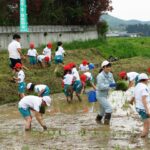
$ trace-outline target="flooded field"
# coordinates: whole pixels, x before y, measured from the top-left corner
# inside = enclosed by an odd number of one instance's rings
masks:
[[[114,91],[109,98],[112,104],[114,109],[110,127],[102,124],[100,125],[95,122],[95,118],[97,114],[98,107],[98,103],[95,104],[93,110],[93,104],[89,104],[85,95],[83,95],[83,102],[78,102],[75,96],[75,101],[71,104],[67,103],[63,94],[57,94],[52,96],[53,100],[51,107],[47,109],[46,115],[44,115],[44,119],[48,127],[48,131],[42,131],[42,129],[35,119],[33,117],[32,126],[32,132],[24,132],[24,120],[20,115],[17,108],[17,104],[9,104],[0,106],[0,150],[127,150],[131,149],[138,150],[146,150],[150,149],[150,137],[145,139],[140,139],[140,133],[142,129],[142,123],[139,117],[135,111],[133,106],[128,105],[126,101],[127,101],[130,96],[131,92],[126,92],[126,93]]]

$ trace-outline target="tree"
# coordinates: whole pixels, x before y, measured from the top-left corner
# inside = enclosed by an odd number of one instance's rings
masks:
[[[99,18],[103,12],[112,10],[111,4],[111,0],[64,0],[66,1],[60,0],[27,0],[28,16],[29,25],[58,25],[94,25],[98,23],[99,22]],[[5,14],[2,18],[0,15],[0,24],[4,26],[4,23],[8,25],[19,25],[19,4],[19,0],[1,0],[0,4],[4,7],[0,11],[1,14]],[[4,21],[4,18],[7,18],[7,21]],[[18,6],[18,7],[14,7],[14,6]]]
[[[132,25],[129,25],[126,27],[126,31],[129,33],[137,33],[144,36],[150,36],[150,25],[146,24],[136,24]]]
[[[99,38],[105,39],[106,38],[106,34],[108,30],[108,26],[107,22],[103,21],[99,22],[97,25],[97,29]]]
[[[102,14],[103,12],[107,11],[111,11],[112,9],[111,5],[110,7],[111,1],[112,0],[91,0],[93,1],[89,0],[84,0],[83,7],[84,11],[83,20],[84,24],[97,24],[99,22],[99,18]]]
[[[41,20],[40,15],[42,8],[42,0],[27,0],[27,10],[28,20],[29,24],[38,24],[36,25],[40,24],[40,18]]]
[[[0,25],[14,25],[18,24],[19,20],[19,0],[1,0],[0,2],[0,6],[2,6],[0,10]]]

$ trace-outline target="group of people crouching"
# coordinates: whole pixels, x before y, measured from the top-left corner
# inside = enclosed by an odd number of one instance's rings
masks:
[[[73,98],[73,92],[75,92],[77,97],[79,101],[82,101],[80,94],[83,93],[85,93],[85,88],[88,81],[96,91],[96,87],[94,83],[94,79],[92,74],[89,70],[95,69],[94,68],[94,64],[90,63],[90,64],[86,61],[88,60],[83,60],[82,64],[80,64],[79,69],[82,73],[83,72],[80,76],[79,73],[75,63],[74,62],[68,63],[68,64],[64,66],[64,76],[62,82],[62,87],[63,85],[65,96],[66,94],[67,102],[71,102]]]
[[[62,85],[64,89],[64,93],[66,96],[68,104],[72,101],[73,97],[73,92],[75,92],[77,97],[79,101],[83,101],[80,94],[85,92],[85,89],[87,82],[90,82],[93,88],[96,92],[96,98],[100,105],[99,113],[96,117],[96,122],[100,124],[103,123],[109,126],[112,112],[112,107],[108,99],[109,90],[116,88],[116,84],[112,74],[111,69],[112,64],[106,60],[102,62],[100,71],[96,78],[96,86],[94,83],[94,79],[91,72],[87,71],[94,68],[94,64],[88,64],[86,60],[83,60],[82,64],[79,66],[79,70],[83,72],[79,76],[79,73],[76,64],[72,62],[67,64],[63,66],[64,72],[64,76],[62,81]],[[144,123],[143,131],[142,132],[141,137],[147,137],[150,126],[150,95],[148,85],[149,78],[148,78],[147,74],[143,73],[140,74],[135,72],[127,72],[123,71],[119,73],[119,78],[129,81],[129,88],[135,85],[134,94],[131,103],[135,103],[136,110],[141,117]],[[50,88],[46,85],[36,85],[32,83],[28,83],[26,87],[29,91],[33,91],[38,93],[38,96],[31,96],[33,95],[25,96],[23,95],[18,105],[20,112],[26,121],[26,130],[31,130],[31,123],[32,119],[30,110],[34,110],[35,116],[45,131],[47,128],[44,122],[43,123],[42,114],[46,111],[42,108],[50,105],[51,101],[50,94]],[[20,74],[23,74],[21,67],[16,64],[15,68],[18,69],[18,79],[17,78],[14,80],[19,80],[22,84],[19,87],[20,92],[23,86],[21,81],[22,79]]]
[[[72,101],[73,97],[73,91],[81,102],[81,98],[80,94],[85,92],[85,88],[88,81],[96,92],[96,98],[100,105],[99,113],[96,117],[96,122],[99,123],[109,124],[111,119],[112,107],[108,99],[109,90],[117,88],[115,83],[111,69],[112,64],[106,60],[102,62],[100,71],[96,78],[96,86],[94,83],[94,79],[92,74],[89,70],[94,69],[94,64],[90,63],[89,64],[87,60],[83,60],[81,65],[79,66],[79,70],[83,73],[79,75],[77,67],[75,63],[69,63],[66,65],[63,64],[64,54],[65,52],[62,46],[62,42],[58,42],[57,45],[54,61],[55,59],[55,64],[62,64],[64,68],[64,75],[62,83],[67,100],[68,104]],[[45,131],[47,128],[42,118],[42,114],[45,113],[45,107],[50,105],[51,101],[50,94],[50,90],[48,86],[43,84],[37,85],[30,83],[26,85],[24,81],[25,77],[25,74],[23,70],[23,66],[21,62],[20,55],[22,55],[21,51],[20,42],[19,44],[20,36],[18,35],[14,35],[13,40],[8,46],[9,56],[11,63],[11,68],[17,72],[17,76],[12,77],[18,84],[18,89],[19,95],[21,100],[20,100],[18,105],[19,111],[26,121],[25,128],[26,131],[31,130],[31,122],[32,120],[31,111],[35,113],[36,118]],[[150,126],[150,94],[148,86],[149,77],[144,73],[138,74],[140,73],[132,72],[127,73],[124,71],[119,72],[119,77],[129,81],[129,87],[134,86],[135,83],[135,88],[133,97],[131,103],[134,102],[136,109],[138,113],[141,117],[144,123],[144,127],[142,132],[141,137],[147,137]],[[51,60],[51,50],[52,44],[48,43],[46,48],[44,49],[42,57],[38,58],[40,62],[40,60],[47,62]],[[34,49],[34,45],[33,43],[29,45],[31,49],[29,50],[27,55],[29,56],[30,64],[34,64],[37,60],[32,56],[37,54]],[[31,95],[25,96],[25,89],[38,93],[38,96]]]
[[[25,79],[25,74],[23,69],[23,65],[20,63],[16,63],[14,68],[16,72],[16,76],[12,77],[18,84],[18,91],[20,99],[19,103],[18,104],[19,111],[26,121],[25,128],[26,131],[31,130],[31,124],[32,120],[31,111],[34,113],[37,120],[43,128],[45,131],[47,128],[42,118],[42,114],[46,113],[45,112],[45,108],[46,106],[50,106],[51,101],[50,94],[50,89],[47,85],[41,84],[28,83],[26,86]],[[82,90],[85,91],[86,82],[89,81],[93,87],[95,89],[96,89],[95,85],[94,85],[92,73],[88,70],[94,69],[94,64],[90,64],[85,60],[83,60],[83,61],[79,68],[79,69],[84,73],[80,76],[75,63],[72,62],[68,64],[63,66],[64,72],[64,76],[62,82],[62,84],[64,89],[64,93],[66,96],[68,104],[72,101],[73,97],[74,90],[79,101],[82,101],[80,94],[81,94]],[[37,96],[31,95],[25,95],[25,90],[27,90],[33,92],[37,94]]]

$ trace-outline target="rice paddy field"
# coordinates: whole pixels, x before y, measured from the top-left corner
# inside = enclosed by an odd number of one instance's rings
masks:
[[[0,128],[0,149],[8,150],[35,150],[39,149],[50,150],[91,150],[127,150],[131,149],[140,150],[145,150],[149,149],[150,145],[149,137],[145,139],[140,139],[140,133],[142,129],[142,123],[133,106],[129,105],[128,102],[131,96],[132,91],[111,91],[109,98],[113,107],[113,114],[110,126],[100,125],[95,122],[95,119],[99,106],[98,102],[89,104],[86,93],[82,95],[82,102],[79,102],[74,95],[74,101],[70,104],[67,103],[64,95],[62,92],[61,81],[61,77],[57,75],[54,71],[56,67],[53,60],[50,66],[43,68],[37,65],[34,69],[30,67],[28,59],[23,60],[24,65],[30,69],[25,71],[26,77],[26,83],[31,82],[39,84],[40,83],[47,84],[51,90],[52,104],[47,110],[44,119],[48,127],[48,130],[43,132],[37,121],[33,117],[32,132],[24,132],[24,122],[19,113],[17,107],[19,100],[17,92],[17,84],[11,81],[13,74],[9,66],[9,62],[7,50],[2,50],[0,53]],[[79,66],[83,59],[86,59],[90,62],[94,63],[96,67],[92,72],[95,78],[99,71],[101,62],[106,59],[110,59],[110,56],[118,60],[112,62],[112,69],[116,82],[118,79],[118,73],[123,70],[128,71],[126,72],[135,71],[140,73],[144,72],[148,74],[147,70],[150,66],[150,38],[145,38],[110,38],[105,41],[97,40],[87,41],[83,42],[79,41],[75,41],[71,43],[64,43],[63,47],[66,51],[64,63],[75,62]],[[39,55],[44,47],[45,46],[42,46],[37,48]],[[55,42],[53,45],[52,54],[54,58],[55,51]],[[27,54],[27,49],[23,49],[23,53]],[[60,65],[57,69],[61,71]],[[26,94],[35,94],[26,92]],[[86,89],[89,90],[90,87]]]

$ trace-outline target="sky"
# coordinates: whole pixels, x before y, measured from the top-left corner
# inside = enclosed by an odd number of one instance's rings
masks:
[[[113,8],[112,12],[109,12],[107,13],[115,17],[126,20],[134,19],[144,21],[150,21],[150,0],[112,0],[112,4]]]

